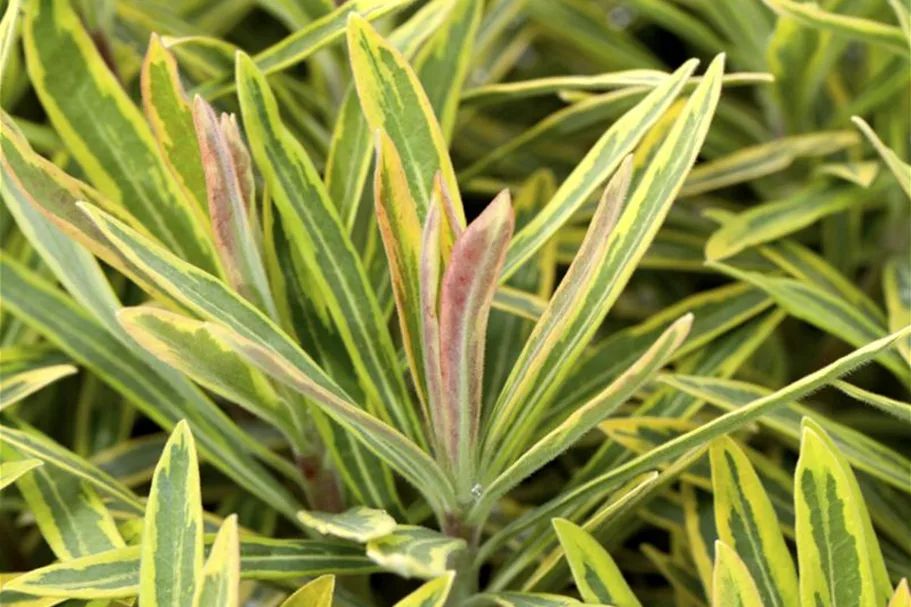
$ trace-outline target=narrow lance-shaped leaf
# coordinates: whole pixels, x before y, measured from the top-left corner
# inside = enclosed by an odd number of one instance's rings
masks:
[[[410,192],[400,157],[391,139],[381,130],[377,130],[376,143],[376,167],[374,188],[377,222],[386,252],[401,332],[416,391],[425,409],[425,420],[430,420],[427,402],[424,362],[424,348],[421,329],[420,272],[422,229],[415,202]]]
[[[848,476],[852,472],[839,462],[837,456],[813,428],[804,426],[801,442],[801,452],[795,473],[795,497],[797,548],[800,570],[800,595],[802,604],[832,607],[843,604],[861,607],[872,607],[879,604],[876,597],[869,553],[858,503],[862,496],[853,492]]]
[[[7,4],[6,9],[0,22],[0,73],[6,74],[6,68],[10,52],[15,42],[18,21],[20,16],[22,0],[11,0]]]
[[[419,219],[426,222],[435,172],[441,171],[443,181],[453,200],[460,226],[464,226],[465,220],[460,194],[444,137],[428,99],[411,67],[398,50],[378,35],[363,18],[353,14],[348,21],[348,45],[354,79],[366,118],[372,129],[384,129],[401,155],[409,189],[415,202]]]
[[[778,518],[758,476],[746,456],[732,439],[725,437],[713,442],[710,451],[716,522],[719,538],[739,555],[756,583],[762,599],[759,603],[773,607],[786,607],[799,604],[798,581],[792,558],[780,530]]]
[[[607,551],[590,535],[582,528],[565,519],[555,518],[553,524],[562,547],[583,600],[590,603],[610,604],[619,607],[641,607],[641,604],[625,581],[619,568]]]
[[[445,575],[454,568],[456,559],[468,547],[464,539],[451,537],[427,528],[409,525],[400,525],[394,532],[368,542],[367,547],[367,555],[377,563],[403,577],[418,577],[424,579],[429,579]]]
[[[362,264],[314,165],[300,143],[289,134],[281,122],[278,105],[264,77],[246,55],[238,55],[237,76],[242,112],[255,159],[269,186],[289,236],[322,296],[351,358],[361,386],[368,396],[368,406],[375,407],[375,414],[385,421],[394,420],[397,427],[419,444],[424,444],[424,434],[398,366],[396,352],[385,320]]]
[[[163,159],[182,187],[185,194],[196,207],[205,213],[207,207],[205,177],[199,147],[194,139],[187,136],[194,128],[192,110],[184,92],[178,71],[177,63],[172,54],[165,47],[157,34],[152,34],[143,64],[140,79],[145,114],[162,153]]]
[[[858,401],[871,405],[907,424],[911,424],[911,404],[894,399],[862,389],[846,382],[840,380],[833,383],[833,386],[837,388],[847,395]]]
[[[683,64],[674,74],[648,94],[644,99],[609,128],[562,184],[547,206],[522,230],[513,238],[501,278],[503,282],[550,239],[608,176],[616,170],[625,156],[630,153],[652,125],[660,118],[674,100],[697,65],[696,61],[692,60]]]
[[[632,157],[627,157],[605,189],[597,210],[578,254],[534,329],[516,363],[491,413],[489,426],[486,430],[483,461],[487,462],[502,438],[522,420],[523,414],[527,419],[529,404],[527,397],[533,386],[535,372],[543,368],[550,350],[544,346],[553,346],[555,335],[565,335],[571,320],[581,312],[581,303],[594,287],[595,278],[610,241],[609,237],[620,216],[631,176]]]
[[[911,262],[907,255],[896,255],[889,260],[883,268],[882,273],[883,292],[888,316],[888,326],[891,331],[896,331],[907,325],[911,324]],[[911,361],[911,339],[899,343],[899,348],[907,361]],[[909,167],[909,178],[911,178],[911,167]]]
[[[203,563],[203,531],[199,472],[195,446],[188,424],[180,421],[175,428],[165,447],[154,474],[145,516],[141,551],[139,599],[142,604],[160,607],[192,607],[194,589],[201,579]]]
[[[450,572],[424,584],[416,590],[395,604],[395,607],[444,607],[455,578],[455,572]]]
[[[396,521],[384,511],[358,506],[345,512],[336,514],[312,511],[302,511],[298,512],[298,518],[301,523],[319,533],[359,542],[365,542],[392,533],[396,527]]]
[[[239,603],[240,565],[240,554],[238,536],[237,515],[232,515],[227,518],[218,532],[207,559],[201,571],[198,583],[195,589],[192,607],[207,607],[211,606],[228,607],[237,607]]]
[[[51,0],[28,2],[23,28],[26,56],[32,83],[56,130],[92,181],[115,202],[123,206],[171,249],[200,267],[218,273],[218,266],[200,209],[187,201],[176,181],[160,157],[155,140],[139,109],[135,106],[105,64],[70,3]]]
[[[67,364],[60,364],[26,370],[20,373],[0,373],[0,411],[49,385],[65,377],[72,375],[79,370],[74,366]]]
[[[503,494],[549,462],[569,447],[625,402],[651,379],[666,363],[685,339],[692,324],[693,317],[689,313],[670,326],[641,357],[612,383],[593,399],[573,412],[566,420],[526,451],[484,490],[491,496]]]
[[[764,604],[755,582],[751,576],[749,570],[736,552],[720,539],[715,542],[715,563],[713,572],[712,607],[764,607]],[[789,603],[790,606],[798,603]]]
[[[440,363],[443,386],[443,406],[437,419],[439,442],[445,448],[453,473],[460,480],[457,489],[461,497],[468,499],[475,476],[483,378],[485,342],[488,317],[499,274],[514,226],[514,217],[508,191],[504,191],[492,201],[456,240],[442,280],[440,300]]]
[[[220,124],[213,110],[200,96],[194,99],[192,116],[200,149],[205,176],[209,216],[211,217],[216,246],[229,283],[239,293],[275,319],[277,314],[258,247],[258,240],[253,233],[249,220],[248,212],[251,202],[249,198],[252,194],[241,183],[248,183],[241,167],[237,166],[229,140],[241,145],[234,117],[223,115]]]
[[[280,607],[331,607],[334,592],[335,582],[335,577],[332,575],[324,575],[306,584],[295,592],[284,601]]]

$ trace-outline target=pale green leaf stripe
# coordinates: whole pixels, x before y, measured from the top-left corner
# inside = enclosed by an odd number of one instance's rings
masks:
[[[20,17],[22,0],[10,0],[7,4],[6,9],[0,22],[0,73],[6,74],[6,67],[11,50],[16,40],[17,28],[17,23]]]
[[[906,492],[911,491],[907,481],[907,474],[911,466],[911,461],[860,432],[836,422],[798,403],[790,403],[785,407],[769,412],[758,422],[795,441],[799,438],[800,426],[802,418],[809,418],[823,426],[852,464]],[[661,377],[662,381],[676,389],[732,412],[741,410],[757,400],[768,398],[773,394],[770,389],[740,381],[708,377],[700,377],[675,374]]]
[[[893,416],[907,424],[911,424],[911,404],[893,399],[858,387],[843,381],[839,381],[832,383],[835,387],[856,400],[872,406],[888,414]]]
[[[493,308],[506,312],[519,317],[531,320],[538,320],[546,309],[548,302],[545,298],[524,291],[501,284],[495,292],[492,304]]]
[[[202,268],[217,271],[218,267],[201,211],[188,202],[159,155],[155,140],[139,109],[134,106],[112,73],[108,70],[69,2],[37,0],[28,4],[23,30],[27,61],[32,83],[56,130],[92,181],[114,201],[122,205],[168,247]]]
[[[589,603],[611,604],[617,607],[642,607],[620,572],[619,568],[606,550],[590,535],[582,528],[565,519],[556,518],[552,522],[569,565],[577,587],[583,599]]]
[[[142,516],[145,509],[143,502],[125,485],[93,464],[74,454],[37,431],[20,423],[16,423],[17,428],[10,426],[8,418],[3,418],[4,423],[1,427],[0,441],[31,457],[39,459],[46,464],[85,481],[105,494],[119,500],[123,507],[137,516]]]
[[[706,244],[705,251],[706,258],[711,261],[724,259],[753,246],[774,240],[797,231],[816,222],[824,217],[856,207],[871,197],[870,191],[859,187],[835,185],[822,183],[808,186],[795,194],[782,200],[763,203],[724,220],[720,228],[712,234]]]
[[[711,264],[723,272],[750,283],[764,290],[784,309],[790,314],[824,330],[834,335],[856,347],[860,347],[887,334],[887,328],[873,321],[858,308],[847,301],[815,285],[788,278],[771,277],[756,273],[745,272],[720,264]],[[877,360],[888,369],[901,381],[905,382],[911,380],[911,369],[898,352],[894,350],[883,353]]]
[[[75,366],[66,364],[54,365],[29,370],[14,374],[4,373],[0,374],[0,410],[19,401],[53,383],[78,371]]]
[[[181,83],[176,61],[162,43],[158,35],[152,34],[143,64],[141,74],[141,86],[144,111],[162,154],[163,159],[181,186],[188,199],[203,213],[207,213],[207,191],[200,150],[195,138],[190,135],[194,132],[192,112]]]
[[[800,590],[801,604],[834,607],[845,605],[872,607],[878,605],[868,545],[864,535],[865,531],[859,504],[864,498],[852,486],[850,469],[839,461],[838,456],[815,430],[808,425],[802,429],[800,457],[795,472],[795,500],[797,549],[800,571]]]
[[[302,511],[298,512],[298,518],[303,525],[320,533],[363,543],[391,533],[396,529],[396,521],[384,511],[361,506],[357,506],[342,513],[336,514],[312,511]]]
[[[396,603],[395,607],[444,607],[455,577],[455,572],[450,572],[424,584],[416,590]]]
[[[124,598],[136,596],[140,588],[140,546],[133,546],[55,564],[31,571],[4,585],[4,591],[14,591],[43,596],[81,599]],[[373,573],[381,569],[364,555],[363,547],[310,540],[277,540],[242,537],[240,541],[240,575],[242,579],[273,580],[290,580],[329,573],[340,575],[356,575]]]
[[[427,42],[414,60],[414,69],[438,120],[445,141],[450,141],[455,124],[461,89],[467,75],[472,55],[475,38],[480,23],[483,6],[482,0],[456,0],[445,23]]]
[[[92,317],[52,285],[36,277],[4,258],[0,263],[3,279],[0,283],[0,304],[42,334],[81,364],[89,368],[138,407],[161,427],[169,428],[185,417],[192,420],[206,457],[229,476],[293,519],[298,507],[296,500],[248,454],[270,450],[258,444],[242,432],[194,386],[176,373],[174,379],[162,373],[107,331]],[[275,466],[291,478],[300,478],[294,467],[284,463],[288,470]]]
[[[462,94],[461,103],[484,106],[499,103],[513,102],[520,99],[570,91],[602,91],[615,88],[634,87],[656,87],[672,75],[664,71],[649,69],[630,69],[591,76],[581,75],[557,76],[514,82],[492,84],[468,89]],[[726,74],[723,78],[723,84],[729,86],[744,84],[755,84],[772,82],[774,78],[771,74],[746,72]],[[687,85],[695,85],[701,81],[701,77],[692,77],[687,81]]]
[[[560,186],[555,195],[539,214],[523,229],[516,234],[512,240],[501,278],[503,283],[546,242],[572,215],[604,180],[619,167],[621,160],[630,153],[652,125],[656,122],[672,103],[695,68],[697,63],[691,59],[652,91],[638,104],[610,127]],[[705,82],[695,94],[694,98],[705,99]],[[714,105],[700,109],[712,116]]]
[[[879,164],[874,161],[864,161],[860,162],[836,162],[826,163],[813,168],[813,175],[822,175],[839,178],[861,187],[868,188],[874,181],[879,174]]]
[[[258,53],[253,59],[257,67],[267,75],[280,71],[305,60],[321,49],[344,37],[348,18],[354,14],[361,15],[366,21],[374,21],[383,17],[395,14],[413,4],[415,0],[378,0],[371,9],[364,10],[358,9],[358,2],[347,2],[334,11],[308,24],[282,40]],[[198,88],[193,92],[207,99],[212,99],[231,92],[235,89],[236,82],[213,82]]]
[[[420,445],[427,443],[402,376],[398,371],[397,355],[385,320],[360,260],[316,169],[300,144],[288,134],[281,122],[278,107],[265,79],[247,56],[238,57],[237,76],[241,106],[254,157],[265,176],[280,212],[290,241],[296,248],[324,298],[354,365],[362,387],[368,396],[368,407],[374,407],[384,421],[394,420],[403,433]]]
[[[427,528],[409,525],[399,525],[393,533],[368,541],[366,550],[368,557],[381,566],[403,577],[418,577],[424,579],[429,579],[444,575],[454,568],[456,558],[468,547],[464,539],[451,537]]]
[[[0,491],[10,485],[23,475],[44,464],[41,459],[23,459],[16,461],[5,461],[0,464]]]
[[[335,575],[324,575],[304,585],[282,602],[281,607],[331,607],[335,585]]]
[[[151,306],[123,308],[117,315],[124,328],[148,351],[177,370],[214,392],[243,407],[258,417],[270,423],[285,435],[300,453],[306,452],[306,446],[302,441],[301,430],[291,410],[291,404],[282,399],[266,377],[253,368],[214,335],[205,331],[203,322]]]
[[[744,183],[786,169],[798,158],[807,157],[825,156],[859,143],[859,137],[853,131],[829,131],[791,136],[741,149],[729,155],[698,165],[691,171],[681,192],[680,196],[693,196],[739,183]]]
[[[712,580],[712,607],[765,607],[762,598],[754,580],[738,553],[721,540],[715,540],[715,561]],[[794,602],[788,605],[798,605]]]
[[[853,116],[851,120],[870,142],[894,176],[908,197],[911,198],[911,165],[901,160],[894,151],[887,147],[869,125],[868,123],[858,116]]]
[[[208,330],[221,330],[221,338],[231,340],[234,348],[262,370],[295,387],[324,405],[328,414],[354,432],[370,448],[386,459],[420,488],[433,492],[437,500],[448,491],[448,484],[436,464],[422,451],[395,430],[352,404],[349,397],[292,341],[268,319],[215,278],[183,262],[106,214],[83,204],[83,209],[112,243],[135,264],[152,274],[161,288],[200,315],[225,324],[230,330],[207,324]]]
[[[227,518],[218,532],[207,560],[201,571],[199,581],[194,593],[192,607],[239,607],[240,561],[237,516],[232,515]]]
[[[195,445],[189,426],[185,421],[181,421],[176,426],[164,448],[153,477],[145,514],[141,548],[139,601],[143,604],[161,607],[184,607],[193,603],[194,589],[200,580],[203,563],[203,530],[200,480]]]
[[[417,77],[405,58],[395,47],[377,34],[364,19],[352,14],[348,28],[348,46],[354,80],[365,117],[372,130],[383,129],[393,142],[401,157],[407,180],[422,225],[426,220],[435,174],[439,171],[452,202],[458,222],[464,227],[465,219],[461,197],[446,143],[432,106]]]
[[[791,555],[782,535],[774,508],[747,456],[731,438],[723,437],[713,441],[710,451],[712,482],[715,504],[716,526],[719,538],[740,557],[756,584],[762,599],[758,604],[770,607],[789,607],[799,604],[799,593],[797,575]]]
[[[533,431],[543,409],[567,375],[623,288],[657,232],[698,153],[710,125],[719,96],[724,57],[720,54],[708,68],[706,78],[690,98],[651,162],[644,172],[610,235],[592,235],[607,240],[596,260],[585,260],[582,253],[571,269],[583,264],[579,271],[589,283],[581,287],[563,282],[535,329],[502,392],[496,408],[508,414],[491,418],[496,420],[489,430],[485,450],[491,457],[493,474],[498,474],[510,463],[507,459],[523,448],[522,440],[511,440],[505,449],[502,441],[508,431],[513,439]],[[513,239],[512,251],[517,239],[547,213],[561,195],[559,191],[546,208]],[[564,307],[574,301],[572,310],[569,314]],[[526,250],[532,254],[539,246],[535,245]],[[572,176],[563,185],[574,180]],[[561,292],[569,294],[559,298]],[[615,126],[624,122],[624,117]]]
[[[697,448],[716,437],[727,433],[765,415],[826,385],[860,365],[873,359],[881,352],[893,346],[894,342],[911,332],[910,327],[902,331],[889,335],[851,353],[773,393],[753,401],[744,407],[726,414],[694,430],[628,462],[594,478],[582,485],[543,504],[539,508],[508,525],[492,537],[482,549],[486,553],[496,548],[504,540],[554,514],[585,500],[605,487],[614,486],[662,463],[678,457],[690,449]],[[474,520],[475,516],[486,515],[491,504],[481,499],[468,520]]]
[[[767,5],[781,15],[791,18],[800,23],[812,28],[843,35],[867,43],[879,46],[892,52],[906,56],[911,55],[907,38],[900,27],[887,25],[875,21],[829,12],[822,9],[815,2],[804,3],[793,0],[763,0]]]
[[[643,386],[664,366],[686,338],[693,321],[692,315],[687,314],[671,325],[644,354],[611,384],[589,402],[575,410],[566,420],[526,451],[485,489],[491,500],[497,499],[564,451],[624,403]]]
[[[97,494],[87,482],[51,466],[43,466],[19,478],[17,485],[34,517],[42,536],[58,559],[67,560],[125,547],[124,541],[119,533],[113,517]]]

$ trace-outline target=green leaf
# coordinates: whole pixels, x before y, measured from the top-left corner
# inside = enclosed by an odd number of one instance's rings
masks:
[[[86,599],[134,597],[140,592],[140,546],[132,546],[91,556],[58,563],[30,571],[4,586],[4,591],[15,591],[41,596]],[[241,579],[270,580],[274,581],[298,579],[303,576],[313,576],[329,573],[337,575],[359,575],[377,572],[381,569],[364,555],[362,547],[309,540],[277,540],[242,537],[240,541]]]
[[[335,584],[335,577],[332,575],[324,575],[304,585],[285,600],[280,607],[331,607]]]
[[[706,244],[705,255],[709,261],[725,259],[750,247],[778,239],[815,223],[824,217],[858,207],[871,193],[863,188],[821,183],[810,185],[783,200],[759,204],[724,221],[719,229],[713,233]]]
[[[21,11],[22,0],[11,0],[7,4],[1,20],[0,18],[0,73],[6,74],[6,70],[10,54],[16,40],[17,26]]]
[[[911,324],[911,262],[906,256],[896,255],[888,260],[882,270],[883,293],[888,314],[888,326],[891,331],[896,331]],[[911,361],[911,340],[904,340],[897,345],[907,361]]]
[[[853,116],[851,120],[861,131],[870,142],[894,176],[908,197],[911,198],[911,165],[901,160],[894,151],[887,147],[872,129],[866,121],[857,116]]]
[[[70,151],[93,181],[111,200],[125,208],[172,250],[204,269],[217,271],[217,264],[200,209],[188,201],[159,155],[156,142],[139,109],[135,107],[105,64],[69,2],[38,0],[28,4],[23,27],[26,56],[32,83],[53,124]]]
[[[265,176],[291,241],[326,301],[326,305],[348,350],[362,387],[368,396],[369,404],[384,421],[394,420],[404,434],[419,444],[424,444],[423,432],[402,377],[398,371],[397,356],[385,321],[361,263],[317,172],[302,146],[286,132],[281,122],[277,105],[264,77],[247,57],[241,55],[238,61],[237,78],[243,116],[255,159]]]
[[[369,558],[384,568],[404,577],[415,577],[430,579],[445,575],[454,568],[455,561],[467,547],[465,540],[444,535],[438,532],[422,527],[407,525],[400,525],[390,534],[372,540],[367,543],[367,554]]]
[[[852,428],[838,423],[796,402],[770,412],[758,420],[760,424],[788,437],[796,444],[800,437],[800,426],[803,419],[809,418],[823,426],[852,464],[869,473],[906,492],[910,490],[904,480],[911,463],[905,457]],[[729,411],[738,411],[759,399],[768,398],[773,392],[769,389],[745,382],[718,378],[672,375],[661,377],[662,381],[676,389],[683,391]]]
[[[785,607],[798,604],[799,596],[797,576],[791,556],[780,530],[777,516],[759,478],[746,455],[731,438],[724,437],[713,441],[710,450],[715,507],[716,525],[722,548],[716,544],[716,559],[722,560],[723,556],[718,550],[725,548],[737,554],[756,583],[761,600],[756,604]],[[718,605],[720,597],[716,589],[713,599]],[[722,575],[731,576],[732,572],[723,572]],[[716,584],[720,580],[716,572]]]
[[[78,371],[77,367],[67,364],[59,364],[30,369],[17,373],[0,373],[0,410],[25,398],[31,394],[65,377],[72,375]]]
[[[352,14],[348,22],[348,46],[353,75],[362,109],[372,130],[383,129],[392,141],[401,156],[409,190],[415,203],[419,220],[423,223],[426,219],[431,198],[434,176],[439,170],[446,189],[451,197],[459,227],[465,224],[464,210],[444,137],[429,100],[408,62],[396,48],[377,34],[363,18]]]
[[[858,505],[863,499],[859,492],[855,492],[850,469],[815,429],[805,424],[802,431],[800,456],[795,473],[795,507],[797,515],[797,548],[800,571],[800,603],[827,607],[843,604],[871,607],[878,604],[873,574],[864,525]]]
[[[336,514],[312,511],[299,511],[298,520],[307,527],[319,533],[363,543],[391,533],[396,529],[396,521],[384,511],[358,506],[341,513]]]
[[[43,464],[42,460],[38,459],[23,459],[16,461],[6,461],[0,464],[0,491],[13,483],[21,476]]]
[[[764,603],[757,587],[747,567],[735,551],[722,541],[718,539],[715,544],[715,552],[716,556],[713,575],[712,602],[712,607],[763,607]],[[788,603],[793,606],[797,603]]]
[[[561,227],[610,174],[615,172],[624,158],[631,152],[648,130],[669,107],[681,90],[686,80],[697,66],[694,60],[685,63],[671,76],[653,90],[638,104],[617,121],[606,131],[562,184],[546,207],[523,229],[513,238],[501,280],[505,280],[536,252]],[[722,65],[718,63],[712,73],[711,82],[703,84],[700,91],[694,94],[700,101],[714,99],[717,94],[706,96],[707,88],[716,88]],[[699,124],[706,126],[713,112],[714,102],[710,102],[707,107],[699,107],[703,121]],[[691,111],[697,111],[697,107],[691,106]],[[692,146],[698,148],[701,140]]]
[[[176,60],[164,45],[157,34],[152,34],[141,71],[141,85],[144,111],[159,147],[163,159],[180,185],[187,199],[205,214],[207,210],[205,178],[199,146],[188,134],[193,132],[193,115],[181,82]]]
[[[184,607],[193,605],[194,589],[202,578],[203,556],[203,528],[199,473],[194,441],[187,422],[181,421],[175,428],[166,444],[154,474],[145,516],[141,549],[139,601],[144,605],[171,607]]]
[[[905,423],[911,424],[911,404],[868,391],[843,381],[836,381],[832,385],[856,400],[872,406],[895,417]]]
[[[569,447],[614,411],[650,380],[665,364],[686,337],[692,323],[692,315],[686,315],[672,324],[644,354],[609,386],[593,399],[575,411],[562,423],[524,453],[485,489],[485,499],[493,500],[504,494]]]
[[[614,560],[598,542],[582,528],[565,519],[555,518],[553,525],[571,568],[576,585],[585,602],[611,604],[617,607],[641,607],[641,604],[633,593]]]
[[[480,22],[484,2],[480,0],[457,0],[453,5],[448,17],[441,27],[432,35],[414,60],[414,70],[427,96],[430,106],[439,120],[441,132],[445,141],[450,141],[455,124],[461,89],[466,78],[472,57],[474,42]]]
[[[193,607],[206,607],[210,606],[237,607],[239,603],[240,561],[237,521],[236,514],[226,519],[216,537],[206,561],[199,574],[199,580],[194,592]]]
[[[747,182],[789,168],[797,158],[823,156],[828,155],[857,144],[860,140],[856,134],[850,131],[829,131],[791,136],[753,146],[743,148],[729,155],[698,165],[691,171],[681,192],[680,196],[693,196],[732,185]]]
[[[450,572],[424,584],[416,590],[395,604],[395,607],[444,607],[455,577],[455,572]]]
[[[903,578],[896,589],[887,607],[906,607],[911,606],[911,590],[909,590],[909,586],[907,578]]]
[[[904,56],[911,55],[906,36],[901,28],[880,23],[876,21],[838,14],[824,10],[814,2],[805,3],[792,0],[763,0],[767,5],[779,14],[790,18],[809,27],[856,39],[861,42],[871,44]]]

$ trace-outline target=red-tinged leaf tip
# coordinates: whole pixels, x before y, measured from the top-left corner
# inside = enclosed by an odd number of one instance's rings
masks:
[[[454,207],[451,195],[442,177],[441,171],[437,170],[434,175],[433,182],[433,191],[432,196],[440,200],[449,226],[452,233],[456,239],[460,237],[464,230],[459,219],[459,216]],[[433,205],[433,200],[430,204]]]

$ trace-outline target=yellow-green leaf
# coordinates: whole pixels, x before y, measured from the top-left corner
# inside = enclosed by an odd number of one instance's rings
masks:
[[[833,386],[837,388],[849,396],[860,402],[865,403],[893,416],[906,424],[911,424],[911,404],[887,397],[858,387],[846,382],[840,380],[833,383]]]
[[[0,491],[13,483],[21,476],[39,466],[44,465],[40,459],[22,459],[15,461],[5,461],[0,464]]]
[[[200,573],[193,599],[192,607],[237,607],[239,603],[240,561],[237,520],[236,514],[227,518],[216,536],[207,559]]]
[[[395,607],[444,607],[455,577],[455,572],[449,572],[424,584],[416,590],[395,604]]]
[[[182,421],[175,428],[165,447],[154,474],[145,516],[141,548],[139,602],[156,607],[192,607],[195,587],[202,578],[203,556],[203,528],[199,473],[195,445],[188,424]]]
[[[0,73],[6,75],[6,68],[9,56],[16,39],[17,25],[21,11],[22,0],[11,0],[7,4],[3,17],[0,20]]]
[[[312,511],[299,511],[298,520],[304,525],[319,533],[364,543],[393,532],[396,528],[396,521],[384,511],[358,506],[341,513],[336,514]]]
[[[712,601],[712,607],[765,607],[762,598],[748,568],[734,550],[721,540],[717,540],[715,544],[715,552],[716,556],[713,574]],[[787,603],[794,606],[798,603]]]
[[[607,551],[590,535],[582,528],[565,519],[555,518],[553,525],[570,566],[578,589],[585,602],[609,604],[619,607],[642,607],[640,603],[623,577],[619,568]]]
[[[911,607],[911,590],[909,590],[909,586],[907,578],[903,578],[899,584],[889,602],[888,607]]]
[[[335,584],[335,576],[331,575],[324,575],[306,584],[300,588],[285,600],[280,607],[331,607]]]
[[[436,531],[422,527],[407,525],[399,525],[393,533],[374,539],[367,543],[367,556],[381,566],[404,577],[415,577],[429,579],[445,575],[455,567],[455,562],[467,547],[465,540],[444,535]]]
[[[68,364],[52,365],[27,370],[17,373],[0,373],[0,410],[25,398],[31,394],[65,377],[72,375],[79,370],[74,366]]]
[[[888,260],[883,268],[882,279],[883,291],[888,317],[888,326],[891,331],[896,331],[911,324],[911,259],[906,255],[896,255]],[[911,361],[911,339],[899,342],[898,346],[907,361]]]
[[[758,604],[774,607],[788,607],[799,603],[798,581],[794,564],[779,527],[778,518],[759,478],[746,455],[731,438],[723,437],[713,441],[710,451],[712,470],[712,481],[715,499],[716,526],[720,540],[738,555],[755,581],[761,598]],[[718,605],[719,596],[715,593],[713,599]],[[716,543],[716,559],[720,557]]]

